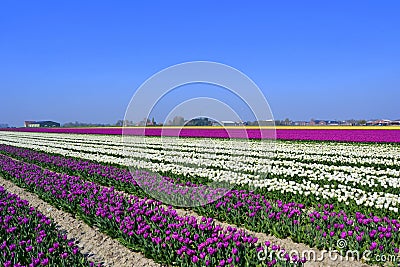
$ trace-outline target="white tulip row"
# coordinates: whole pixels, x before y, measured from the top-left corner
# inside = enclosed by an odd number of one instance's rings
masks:
[[[371,167],[363,167],[327,165],[318,163],[305,163],[276,158],[272,159],[266,158],[257,158],[244,156],[221,154],[223,150],[216,150],[220,154],[210,153],[200,153],[181,151],[176,145],[174,150],[174,147],[168,144],[168,150],[162,149],[153,149],[131,146],[122,150],[120,146],[100,145],[92,146],[94,144],[78,143],[74,137],[75,144],[70,140],[67,142],[61,142],[59,137],[56,141],[45,141],[46,145],[55,147],[95,153],[108,154],[119,156],[128,155],[135,159],[133,164],[140,166],[144,164],[149,165],[148,162],[144,163],[138,163],[141,161],[148,161],[152,159],[157,159],[161,162],[148,167],[153,171],[158,171],[167,170],[179,175],[188,175],[206,177],[218,177],[222,175],[234,177],[242,176],[253,180],[272,175],[277,176],[294,177],[296,176],[311,180],[316,180],[325,179],[329,181],[335,181],[346,184],[350,183],[354,184],[367,185],[373,188],[377,186],[399,188],[399,184],[400,171],[392,169],[377,170]],[[221,169],[221,171],[201,171],[211,167]],[[28,138],[25,142],[37,143]],[[136,137],[138,145],[143,140]],[[248,175],[248,173],[255,173],[258,175]]]
[[[178,139],[165,137],[161,139],[159,138],[151,138],[133,137],[125,138],[126,142],[122,142],[121,136],[81,135],[71,135],[65,139],[70,143],[76,143],[81,145],[82,143],[100,145],[110,145],[110,149],[122,148],[127,149],[132,146],[138,148],[151,148],[160,150],[180,148],[182,150],[206,154],[218,152],[222,152],[230,155],[237,154],[254,158],[265,157],[274,157],[279,159],[298,160],[305,160],[323,162],[331,162],[339,165],[346,164],[379,164],[387,167],[400,166],[400,146],[394,146],[390,144],[353,144],[331,143],[327,142],[322,145],[318,143],[278,142],[230,141],[213,140],[191,139],[190,142],[183,138]],[[57,140],[60,138],[56,135],[48,134],[46,140]],[[18,136],[33,138],[25,133],[17,133]],[[43,136],[37,136],[39,139]]]

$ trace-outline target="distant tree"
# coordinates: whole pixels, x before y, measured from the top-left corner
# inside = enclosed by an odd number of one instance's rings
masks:
[[[68,122],[64,124],[63,123],[63,127],[104,127],[113,126],[109,124],[104,124],[88,123],[84,123],[76,121],[74,122]]]
[[[248,121],[247,124],[249,126],[259,126],[259,122],[257,121]]]
[[[354,119],[351,119],[347,121],[352,125],[352,126],[357,125],[358,122]]]
[[[366,125],[367,121],[363,119],[364,120],[359,120],[358,123],[360,125]]]
[[[210,120],[207,118],[194,118],[196,119],[192,119],[184,124],[186,125],[184,126],[212,126],[214,120]]]
[[[185,122],[184,118],[180,116],[176,116],[173,118],[172,125],[177,126],[183,126]]]

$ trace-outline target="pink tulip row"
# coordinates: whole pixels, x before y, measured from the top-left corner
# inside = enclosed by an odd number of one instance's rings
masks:
[[[326,141],[355,142],[387,142],[400,143],[400,130],[396,129],[375,128],[365,129],[350,129],[346,128],[340,129],[320,129],[317,127],[314,129],[297,128],[289,129],[279,129],[273,130],[269,129],[241,128],[228,128],[224,129],[219,127],[213,128],[181,128],[177,127],[172,128],[152,127],[143,128],[143,127],[122,128],[118,127],[99,128],[95,127],[90,127],[86,128],[23,128],[1,129],[0,130],[18,131],[25,132],[38,132],[61,133],[88,134],[94,134],[117,135],[125,134],[153,136],[169,136],[192,137],[217,138],[243,138],[256,139],[263,138],[285,140],[303,140]]]

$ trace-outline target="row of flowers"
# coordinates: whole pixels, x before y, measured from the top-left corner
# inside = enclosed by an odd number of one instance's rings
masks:
[[[183,266],[265,266],[275,265],[286,266],[294,263],[301,264],[305,259],[280,260],[275,256],[278,251],[270,250],[268,258],[272,261],[260,262],[257,257],[257,252],[264,249],[261,245],[257,244],[257,239],[244,231],[231,227],[223,228],[215,224],[212,218],[203,217],[200,221],[192,216],[179,216],[172,207],[165,207],[159,202],[149,199],[142,199],[132,195],[128,196],[117,192],[112,188],[102,187],[94,183],[83,180],[79,177],[56,173],[39,167],[35,165],[14,160],[0,154],[0,164],[2,176],[33,192],[53,205],[59,207],[80,217],[89,224],[97,227],[130,248],[143,252],[146,256],[167,264]]]
[[[87,144],[91,146],[103,146],[112,150],[123,147],[126,149],[131,148],[163,150],[177,150],[177,148],[183,151],[214,154],[216,149],[222,153],[242,155],[253,157],[275,157],[279,159],[287,160],[308,161],[341,165],[360,165],[381,167],[382,165],[399,170],[400,162],[399,147],[393,144],[368,144],[325,142],[315,142],[279,141],[275,142],[265,141],[264,142],[243,140],[228,141],[219,139],[207,139],[207,143],[202,139],[191,138],[189,143],[186,139],[182,139],[167,137],[162,138],[154,137],[149,137],[125,136],[122,140],[120,136],[100,135],[89,135],[37,133],[7,132],[2,132],[1,137],[6,139],[9,138],[24,138],[47,141],[54,141],[58,142],[62,139],[70,144],[82,145]]]
[[[390,164],[397,168],[400,164],[399,148],[393,145],[384,145],[390,147],[384,150],[380,149],[382,145],[348,145],[346,150],[342,150],[337,165],[331,165],[335,160],[335,155],[318,155],[319,151],[334,150],[333,144],[317,144],[289,142],[279,142],[275,143],[265,142],[257,143],[253,142],[235,141],[207,140],[207,144],[196,139],[190,139],[190,142],[172,138],[149,138],[144,140],[137,137],[131,137],[124,143],[112,136],[108,138],[114,143],[106,142],[87,141],[88,137],[73,136],[73,141],[70,137],[58,136],[56,140],[48,136],[13,136],[8,132],[5,136],[9,136],[8,142],[17,140],[22,143],[37,144],[37,140],[43,141],[46,145],[78,151],[106,154],[117,156],[125,156],[131,153],[134,158],[143,158],[146,154],[148,158],[173,157],[189,157],[194,160],[199,159],[211,162],[223,162],[215,167],[223,167],[228,165],[228,169],[234,169],[234,164],[230,164],[229,160],[257,167],[268,164],[272,165],[279,164],[284,166],[293,161],[307,163],[295,167],[316,169],[320,169],[329,161],[329,171],[341,171],[347,173],[356,173],[361,175],[378,176],[383,179],[387,177],[399,177],[400,172],[395,169],[390,169]],[[379,168],[364,168],[360,166],[354,170],[354,166],[346,166],[345,158],[356,160],[365,158],[376,161],[375,163]],[[379,162],[382,157],[387,161],[392,161],[392,164]],[[258,172],[262,170],[251,168],[244,171]],[[93,138],[106,138],[104,137],[94,136]],[[313,167],[307,167],[310,162]],[[353,151],[361,150],[357,154]],[[168,158],[164,161],[172,161]],[[396,157],[392,159],[389,155]],[[385,168],[380,168],[383,164]]]
[[[206,166],[193,165],[194,159],[182,156],[181,160],[188,163],[185,165],[173,164],[147,159],[126,159],[116,156],[98,153],[87,153],[77,150],[72,150],[65,144],[66,149],[49,146],[21,143],[27,147],[42,149],[48,152],[87,159],[94,161],[133,166],[133,168],[143,169],[176,177],[180,177],[190,181],[195,181],[197,177],[203,178],[202,182],[206,180],[223,181],[240,185],[246,185],[271,191],[288,192],[299,195],[312,195],[322,199],[334,199],[339,202],[347,203],[353,201],[360,205],[398,212],[400,200],[399,191],[399,178],[367,174],[362,177],[357,174],[357,168],[353,174],[336,171],[332,166],[322,166],[315,164],[308,164],[291,162],[281,164],[277,161],[272,165],[264,165],[268,172],[257,175],[213,168]],[[97,150],[101,152],[110,153],[110,150],[106,150],[99,147]],[[236,166],[241,166],[240,162],[236,162]],[[175,161],[177,157],[169,157]],[[231,161],[233,167],[235,162]],[[211,164],[215,162],[210,160]]]
[[[356,208],[354,212],[347,212],[338,209],[336,205],[325,203],[320,204],[315,200],[308,206],[294,202],[284,202],[280,200],[271,201],[271,198],[284,195],[275,193],[262,195],[244,190],[231,190],[216,202],[194,208],[195,211],[206,216],[215,217],[220,220],[244,226],[249,229],[274,235],[278,237],[291,237],[293,240],[322,248],[334,248],[336,243],[340,239],[346,239],[349,249],[362,252],[368,249],[377,255],[383,254],[390,255],[397,253],[400,242],[399,230],[400,224],[398,220],[383,216],[379,217],[372,214],[365,215]],[[126,170],[75,159],[69,159],[21,149],[14,149],[21,151],[20,155],[25,154],[24,160],[39,159],[47,167],[70,173],[78,173],[83,178],[96,181],[102,184],[111,184],[119,189],[131,193],[141,195],[141,191],[136,185],[136,180],[141,180],[138,176],[144,177],[143,180],[150,181],[153,176],[144,176],[144,172],[138,172],[134,180]],[[159,191],[168,192],[168,189],[159,187]],[[169,192],[173,197],[181,195]],[[158,190],[154,186],[152,190]]]
[[[44,140],[45,145],[49,147],[78,151],[119,157],[128,156],[133,159],[125,161],[125,164],[138,164],[142,161],[149,161],[157,159],[155,166],[161,164],[163,169],[170,168],[178,174],[186,173],[190,174],[199,173],[204,177],[208,175],[215,176],[239,176],[244,178],[253,179],[270,175],[278,175],[306,177],[311,175],[314,180],[326,176],[342,183],[351,183],[362,187],[369,186],[375,189],[375,191],[397,189],[399,184],[400,170],[390,169],[387,164],[382,168],[376,168],[361,166],[349,166],[342,163],[338,165],[332,164],[333,158],[323,159],[321,164],[318,155],[311,155],[307,153],[297,154],[292,158],[293,152],[289,153],[273,152],[267,152],[268,156],[264,156],[266,148],[270,149],[276,145],[271,143],[268,147],[254,147],[254,143],[250,143],[252,149],[247,156],[243,147],[247,146],[243,141],[237,142],[229,142],[225,141],[224,145],[235,144],[240,146],[228,149],[221,148],[221,144],[211,149],[195,147],[195,151],[186,149],[189,147],[177,139],[175,145],[171,144],[171,138],[167,139],[169,143],[160,145],[153,145],[155,138],[150,138],[149,145],[136,137],[130,137],[134,140],[127,141],[127,145],[122,149],[118,144],[112,145],[89,144],[72,142],[67,138],[68,143],[64,143],[60,138],[56,141]],[[17,140],[21,143],[37,144],[35,138],[31,140]],[[181,165],[190,166],[188,170],[182,171]],[[201,171],[204,169],[214,169],[214,173]],[[119,160],[111,158],[111,162]],[[192,140],[188,143],[196,142]],[[145,144],[148,148],[144,148]]]
[[[13,266],[17,267],[28,266],[93,266],[94,262],[89,262],[85,256],[81,254],[73,240],[68,240],[65,232],[58,229],[55,223],[49,218],[39,212],[26,201],[13,194],[6,191],[4,187],[0,186],[0,263],[6,267]]]

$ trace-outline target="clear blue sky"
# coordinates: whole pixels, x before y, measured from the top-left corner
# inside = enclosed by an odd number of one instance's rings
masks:
[[[24,120],[50,119],[62,122],[75,121],[113,123],[122,118],[130,99],[136,88],[149,77],[163,68],[182,62],[197,60],[207,60],[225,63],[242,71],[257,83],[266,96],[276,119],[290,118],[297,120],[321,119],[378,118],[400,119],[400,1],[392,1],[200,1],[1,1],[0,16],[0,122],[21,127]]]

